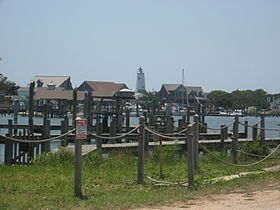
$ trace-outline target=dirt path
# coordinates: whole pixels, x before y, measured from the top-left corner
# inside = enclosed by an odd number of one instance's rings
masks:
[[[156,207],[146,208],[141,208],[141,210],[147,210],[156,209],[161,210],[186,209],[205,210],[219,210],[230,209],[247,210],[251,209],[258,210],[280,210],[280,180],[277,180],[276,183],[259,183],[259,185],[248,186],[241,190],[237,190],[225,193],[226,194],[217,194],[205,195],[197,198],[193,200],[189,200],[185,202],[181,202],[173,203],[169,205]],[[265,169],[265,171],[280,171],[280,165]],[[230,176],[222,177],[223,180],[229,180],[234,178],[238,178],[239,176],[234,175]],[[250,174],[249,172],[244,174]],[[220,178],[216,180],[220,180]]]
[[[200,198],[197,200],[191,200],[185,203],[175,203],[169,206],[165,206],[150,208],[145,208],[140,210],[156,209],[160,210],[183,209],[208,210],[215,210],[234,209],[245,210],[249,209],[260,210],[280,210],[280,185],[279,188],[275,190],[250,191],[242,192],[243,191],[238,191],[228,194],[214,195]]]

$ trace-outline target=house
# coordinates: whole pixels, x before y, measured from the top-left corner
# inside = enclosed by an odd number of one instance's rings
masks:
[[[273,111],[280,111],[280,98],[276,99],[271,102],[270,103],[270,109]]]
[[[159,95],[161,99],[163,102],[172,103],[187,104],[187,94],[185,86],[184,86],[181,84],[163,84],[159,92]]]
[[[117,95],[116,94],[116,93],[123,89],[128,89],[128,87],[123,83],[106,82],[98,81],[85,81],[76,89],[79,91],[92,91],[92,93],[93,97],[100,98],[112,98]]]
[[[54,86],[56,88],[62,88],[65,90],[72,90],[72,84],[70,80],[70,76],[35,76],[33,80],[31,80],[31,82],[35,82],[35,88],[42,88],[40,87],[46,88],[50,85]]]
[[[159,92],[159,95],[162,101],[165,102],[170,103],[187,104],[191,107],[195,107],[199,103],[205,105],[203,106],[207,106],[207,100],[208,102],[206,95],[203,91],[202,87],[192,86],[184,86],[181,84],[163,84]]]
[[[57,88],[53,88],[53,86],[49,85],[50,86],[46,88],[44,87],[39,88],[35,88],[34,92],[34,96],[35,106],[37,107],[37,111],[42,111],[42,107],[44,104],[48,104],[52,109],[52,110],[56,110],[62,115],[70,111],[73,99],[73,90],[65,90],[65,89],[61,87]],[[85,98],[86,91],[77,91],[77,101],[81,103]]]

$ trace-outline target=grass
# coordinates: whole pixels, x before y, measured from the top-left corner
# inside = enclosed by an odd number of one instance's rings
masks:
[[[246,168],[236,168],[222,164],[206,154],[200,158],[200,168],[196,173],[195,179],[196,183],[194,187],[189,188],[177,186],[157,186],[147,180],[145,185],[137,185],[137,159],[134,153],[129,151],[115,152],[110,153],[108,158],[103,158],[102,154],[95,152],[83,158],[82,183],[83,194],[88,198],[85,200],[81,200],[73,196],[73,176],[74,172],[73,165],[73,155],[63,150],[55,154],[50,153],[42,155],[30,166],[0,166],[0,209],[123,209],[154,205],[161,205],[176,201],[184,201],[194,199],[202,195],[216,193],[223,193],[238,188],[247,188],[250,184],[254,186],[261,183],[268,183],[279,182],[279,172],[270,173],[246,176],[240,179],[225,182],[221,181],[214,184],[205,184],[206,180],[211,180],[211,178],[226,175],[235,174],[245,171],[255,171],[271,166],[280,164],[280,159],[272,159],[254,167]],[[163,176],[164,180],[173,181],[186,181],[187,173],[186,159],[184,155],[178,158],[176,146],[171,147],[165,147],[164,152]],[[145,172],[154,178],[160,179],[159,168],[159,154],[157,150],[152,154],[147,154],[145,162]],[[225,160],[230,161],[230,156],[226,154],[216,152],[217,155]],[[253,162],[257,160],[239,157],[245,160],[241,163]]]

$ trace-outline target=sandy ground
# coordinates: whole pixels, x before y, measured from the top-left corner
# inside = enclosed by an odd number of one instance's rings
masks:
[[[160,210],[183,209],[208,210],[215,210],[234,209],[245,210],[249,209],[260,210],[276,210],[276,209],[280,210],[280,185],[279,188],[275,190],[250,191],[243,192],[241,191],[237,191],[229,194],[213,195],[206,197],[199,198],[198,200],[191,200],[185,203],[174,203],[169,206],[165,206],[150,208],[143,208],[140,210],[156,209]]]

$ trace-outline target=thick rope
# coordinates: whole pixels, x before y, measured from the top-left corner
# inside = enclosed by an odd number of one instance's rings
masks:
[[[189,183],[187,182],[189,181],[181,182],[176,182],[162,181],[157,180],[152,178],[147,175],[145,175],[147,179],[149,179],[151,181],[162,184],[177,185],[181,185]]]
[[[188,138],[186,137],[173,137],[164,135],[152,130],[145,126],[145,129],[149,132],[157,136],[167,139],[178,140],[183,140]]]
[[[138,129],[139,129],[140,126],[137,126],[137,127],[133,129],[127,133],[124,134],[119,136],[109,137],[100,136],[92,133],[87,133],[90,135],[95,138],[110,140],[118,139],[123,138],[127,136],[132,133]]]
[[[278,131],[279,133],[280,129],[276,129],[264,128],[259,127],[251,126],[248,125],[248,127],[255,128],[262,130],[276,131]],[[247,126],[246,124],[239,122],[239,124],[244,125],[242,126]]]
[[[197,140],[195,139],[202,148],[202,149],[208,153],[213,157],[225,164],[232,166],[239,167],[248,167],[256,165],[263,162],[264,161],[270,157],[280,146],[280,143],[271,153],[261,160],[254,163],[241,165],[239,164],[235,164],[225,161],[222,159],[218,157],[210,151],[205,147]]]
[[[235,120],[231,122],[231,123],[220,128],[212,128],[205,125],[201,123],[199,123],[199,125],[206,128],[210,130],[222,130],[222,129],[230,127],[235,121]]]
[[[239,152],[249,156],[260,158],[264,158],[267,156],[263,155],[259,155],[250,153],[240,150],[238,150]],[[280,157],[271,157],[269,158],[275,159],[279,159]]]
[[[76,130],[74,129],[73,129],[69,131],[68,132],[58,136],[46,139],[40,140],[32,140],[28,139],[26,140],[18,139],[3,135],[4,134],[0,134],[0,137],[4,138],[4,139],[16,142],[25,143],[43,143],[58,139],[68,135],[74,131]]]

